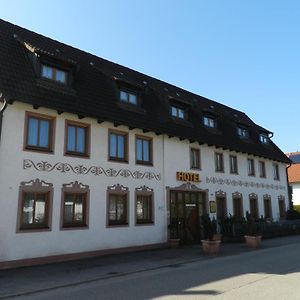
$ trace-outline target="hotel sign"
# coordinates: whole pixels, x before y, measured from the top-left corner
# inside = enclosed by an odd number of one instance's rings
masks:
[[[202,181],[200,179],[200,175],[196,173],[182,172],[177,172],[176,175],[176,177],[178,181],[198,182]]]

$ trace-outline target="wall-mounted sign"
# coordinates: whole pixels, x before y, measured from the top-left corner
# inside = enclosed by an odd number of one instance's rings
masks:
[[[216,213],[216,201],[209,201],[210,214],[211,213]]]
[[[177,172],[176,175],[177,180],[180,181],[199,182],[200,182],[200,175],[196,173],[181,172]]]

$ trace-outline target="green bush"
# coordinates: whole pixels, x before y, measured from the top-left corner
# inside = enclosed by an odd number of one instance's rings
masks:
[[[286,219],[289,220],[293,220],[300,219],[300,211],[296,210],[294,205],[294,209],[291,209],[287,211],[286,215]]]
[[[293,206],[296,211],[300,212],[300,205],[295,205]]]

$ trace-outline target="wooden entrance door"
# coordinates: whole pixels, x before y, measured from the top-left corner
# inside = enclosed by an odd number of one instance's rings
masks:
[[[205,203],[205,193],[201,192],[179,191],[170,191],[170,223],[177,226],[177,232],[180,239],[182,243],[187,244],[196,243],[200,242],[201,236],[201,232],[200,228],[201,216],[206,212]]]

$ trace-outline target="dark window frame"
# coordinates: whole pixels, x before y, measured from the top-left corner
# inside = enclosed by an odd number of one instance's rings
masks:
[[[136,226],[147,225],[154,225],[154,194],[153,189],[149,188],[145,186],[141,186],[143,187],[137,188],[135,190],[135,224]],[[139,197],[143,197],[150,198],[146,201],[150,201],[150,205],[149,203],[148,206],[150,210],[149,215],[150,213],[150,218],[144,219],[138,219],[137,207],[139,199],[138,200]],[[146,199],[141,199],[144,200]]]
[[[260,178],[266,178],[266,167],[265,162],[260,160],[259,163],[259,174]]]
[[[226,172],[225,171],[224,166],[224,157],[223,153],[219,152],[215,152],[215,172],[222,173]],[[220,157],[221,158],[220,163],[219,165],[219,162],[218,157]]]
[[[190,147],[190,169],[197,170],[201,170],[201,152],[200,148],[196,147]],[[196,154],[198,158],[197,160],[198,164],[194,164],[193,158],[194,158],[193,152],[196,152]]]
[[[245,126],[237,125],[237,132],[238,136],[242,139],[249,139],[250,135],[250,133],[249,128],[248,128]]]
[[[265,195],[263,198],[264,208],[264,217],[267,219],[272,219],[273,217],[272,206],[271,197],[269,195]]]
[[[18,211],[17,216],[17,226],[16,231],[17,233],[30,232],[51,231],[52,219],[52,214],[53,192],[53,183],[48,183],[42,180],[36,179],[25,182],[21,182],[19,189]],[[41,224],[42,223],[30,224],[24,224],[23,213],[24,209],[25,193],[35,194],[35,199],[37,194],[42,194],[46,195],[45,202],[45,222]]]
[[[273,163],[273,179],[277,181],[280,181],[280,177],[279,166],[277,163]]]
[[[259,139],[262,144],[268,144],[270,143],[270,139],[268,135],[269,134],[261,133],[260,132]]]
[[[229,155],[230,172],[230,174],[238,174],[238,160],[236,155]],[[232,164],[233,161],[234,161],[236,162]]]
[[[135,138],[135,150],[136,164],[143,165],[153,166],[153,138],[151,137],[144,136],[140,135],[136,135]],[[149,159],[148,161],[144,160],[138,160],[138,156],[137,154],[138,148],[137,144],[138,140],[147,141],[149,144],[149,150],[148,148],[149,154]],[[144,144],[142,141],[142,155],[144,158]]]
[[[24,134],[23,150],[28,151],[34,151],[44,153],[54,153],[55,135],[55,124],[56,118],[53,116],[51,116],[43,114],[26,111],[25,113]],[[34,119],[38,120],[39,124],[40,124],[40,121],[47,121],[49,122],[48,143],[48,147],[44,147],[31,145],[28,144],[29,134],[29,123],[30,119]],[[40,126],[38,128],[38,139],[40,139]]]
[[[68,72],[65,70],[61,68],[55,67],[51,65],[45,63],[41,63],[40,72],[40,74],[41,78],[54,81],[55,82],[66,85],[68,84]],[[52,77],[51,78],[44,76],[43,75],[43,68],[46,67],[50,68],[52,73]],[[64,72],[65,76],[65,80],[63,81],[61,81],[56,79],[56,75],[57,71],[59,71]]]
[[[85,158],[89,158],[90,156],[90,130],[90,124],[75,121],[69,120],[65,120],[65,140],[64,155],[67,156],[72,156]],[[77,128],[82,128],[84,129],[85,139],[84,148],[84,152],[68,150],[68,130],[69,126],[76,127],[75,144],[76,146],[77,136]]]
[[[255,194],[250,194],[249,197],[249,207],[250,213],[255,220],[259,218],[259,211],[258,200],[258,196]]]
[[[124,87],[120,87],[119,90],[119,102],[127,105],[131,105],[135,107],[140,105],[141,99],[140,101],[141,95],[140,97],[140,92],[129,88]],[[136,98],[136,103],[129,102],[130,94],[135,96]],[[123,92],[127,94],[127,101],[122,100],[121,97],[121,92]]]
[[[177,120],[188,120],[188,111],[187,107],[181,106],[183,105],[179,105],[172,103],[170,105],[170,115],[171,117],[176,119]],[[183,113],[183,117],[180,117],[179,115],[179,111],[182,111]],[[173,108],[176,109],[176,115],[173,115]]]
[[[109,129],[108,132],[108,161],[128,163],[129,145],[128,136],[128,132],[121,131],[112,129]],[[123,148],[124,154],[124,158],[119,158],[117,155],[116,157],[112,156],[111,155],[111,148],[110,139],[111,135],[122,136],[124,137],[124,150]],[[118,152],[118,146],[117,144],[116,155]]]
[[[256,176],[255,173],[256,175],[255,168],[255,160],[252,158],[247,158],[247,164],[248,176],[254,177]]]
[[[233,206],[233,216],[237,217],[238,218],[243,218],[244,216],[243,199],[242,195],[241,194],[237,195],[233,194],[232,200]],[[238,209],[237,206],[237,202],[239,202]]]
[[[129,189],[119,184],[113,186],[109,186],[107,190],[107,208],[106,212],[107,216],[106,215],[107,223],[106,221],[107,227],[113,228],[116,227],[128,227],[129,225],[129,197]],[[111,199],[109,198],[112,196],[119,196],[123,198],[124,198],[125,205],[125,211],[124,220],[119,220],[121,221],[115,220],[111,220],[110,217],[110,203]]]
[[[203,125],[207,128],[216,129],[217,127],[217,118],[213,116],[209,115],[203,115]],[[206,122],[205,120],[207,119],[208,121],[206,125]],[[211,126],[211,121],[213,124],[213,126]]]

